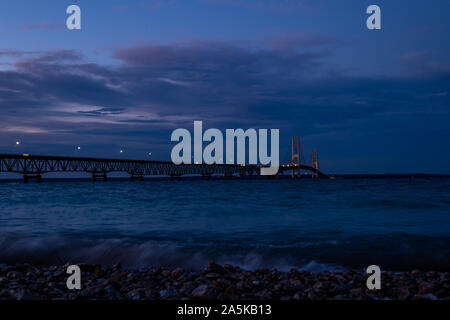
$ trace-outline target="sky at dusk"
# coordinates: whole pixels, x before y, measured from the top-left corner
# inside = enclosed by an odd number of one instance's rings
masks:
[[[193,120],[202,120],[205,128],[280,128],[280,158],[287,161],[290,150],[290,136],[301,136],[305,161],[310,161],[312,148],[318,148],[321,170],[332,173],[450,173],[450,1],[318,0],[81,0],[75,1],[55,0],[28,1],[22,0],[2,0],[0,7],[0,152],[109,157],[119,157],[119,150],[123,150],[122,158],[145,159],[168,160],[174,143],[170,143],[171,132],[178,127],[193,130]],[[372,4],[380,5],[382,13],[382,30],[367,30],[365,9]],[[75,3],[82,8],[82,30],[66,30],[67,6]]]

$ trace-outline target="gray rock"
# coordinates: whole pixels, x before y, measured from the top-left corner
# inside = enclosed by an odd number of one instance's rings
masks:
[[[191,294],[192,298],[197,299],[214,299],[215,295],[214,289],[210,287],[207,285],[201,285],[194,289]]]
[[[435,286],[434,284],[427,282],[424,281],[419,283],[419,293],[424,294],[432,293],[436,288],[436,284]]]
[[[256,293],[256,294],[254,295],[260,299],[264,300],[268,300],[272,299],[272,292],[269,290],[265,289]]]
[[[409,289],[405,287],[398,287],[400,288],[396,288],[392,291],[394,292],[394,297],[400,300],[406,300],[410,295]]]

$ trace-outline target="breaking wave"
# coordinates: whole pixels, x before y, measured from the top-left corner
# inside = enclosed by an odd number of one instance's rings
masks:
[[[403,245],[399,249],[389,252],[382,250],[377,251],[374,247],[367,247],[367,251],[359,250],[361,243],[356,242],[351,245],[348,241],[306,242],[291,246],[255,246],[239,244],[231,245],[217,243],[201,245],[167,243],[151,240],[139,240],[128,238],[85,239],[72,235],[55,235],[38,237],[17,233],[8,233],[0,236],[0,262],[7,263],[29,263],[39,265],[57,265],[69,263],[82,263],[107,265],[120,264],[127,268],[143,268],[151,266],[181,267],[195,270],[203,268],[212,260],[221,264],[230,264],[239,266],[244,269],[254,270],[261,267],[274,268],[285,272],[293,268],[310,271],[333,271],[347,269],[357,269],[365,267],[371,264],[379,264],[383,269],[408,270],[416,268],[440,270],[450,270],[450,258],[442,248],[437,247],[433,252],[417,250],[413,252],[411,247]],[[438,241],[443,245],[450,240],[449,238]]]

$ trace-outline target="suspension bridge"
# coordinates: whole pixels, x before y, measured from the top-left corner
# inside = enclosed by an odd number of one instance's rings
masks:
[[[226,164],[177,164],[167,161],[139,160],[77,157],[31,155],[26,154],[0,154],[0,173],[7,172],[21,174],[25,183],[32,179],[41,182],[43,174],[54,172],[82,172],[91,174],[93,182],[98,179],[106,181],[108,174],[115,172],[128,173],[132,181],[136,179],[143,180],[145,176],[167,176],[173,179],[188,175],[198,175],[207,179],[214,175],[222,175],[226,177],[237,176],[243,177],[254,175],[259,175],[262,165]],[[312,178],[328,178],[326,174],[319,170],[319,164],[316,150],[313,151],[311,166],[300,162],[300,149],[298,137],[293,137],[292,152],[292,162],[288,164],[280,164],[278,174],[290,173],[292,178],[300,178],[306,175],[300,174],[302,170],[310,173]]]

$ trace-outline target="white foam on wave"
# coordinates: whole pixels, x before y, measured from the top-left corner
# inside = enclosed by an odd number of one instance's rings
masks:
[[[226,248],[226,252],[214,246],[197,247],[150,241],[139,243],[130,239],[75,239],[71,237],[56,235],[41,237],[28,237],[24,234],[3,234],[0,238],[0,261],[12,263],[18,262],[23,263],[45,264],[46,265],[66,263],[81,263],[110,265],[119,263],[128,268],[142,268],[154,266],[182,267],[188,269],[202,269],[212,260],[220,264],[230,264],[246,270],[253,270],[263,267],[285,271],[292,269],[297,269],[309,271],[336,270],[336,266],[320,263],[313,261],[298,263],[292,263],[293,256],[289,254],[273,254],[277,250],[261,248],[245,250],[241,248],[237,251]]]

